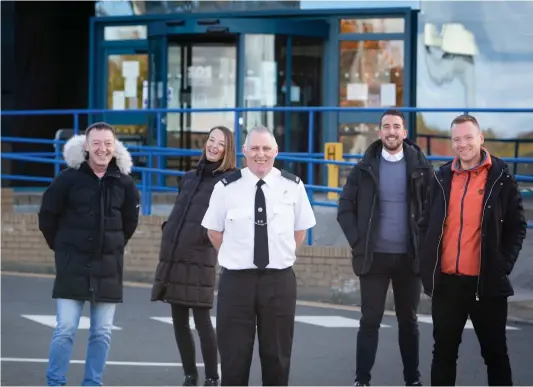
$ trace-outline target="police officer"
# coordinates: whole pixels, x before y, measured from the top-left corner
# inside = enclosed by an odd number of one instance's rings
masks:
[[[221,360],[221,385],[248,385],[255,335],[257,326],[263,385],[288,385],[293,337],[297,290],[296,278],[292,266],[296,258],[296,250],[303,242],[307,230],[317,223],[303,184],[297,176],[273,167],[278,148],[272,132],[267,127],[259,126],[250,130],[243,146],[243,152],[247,161],[247,167],[223,179],[215,186],[202,224],[208,231],[208,235],[218,252],[218,259],[221,269],[219,282],[216,329]]]

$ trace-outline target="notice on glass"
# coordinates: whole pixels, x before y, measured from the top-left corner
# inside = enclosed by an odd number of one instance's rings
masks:
[[[125,110],[125,95],[124,91],[113,91],[112,100],[112,110]]]
[[[124,89],[125,97],[130,98],[136,98],[137,96],[137,78],[126,78],[125,80],[125,84]]]
[[[294,103],[300,103],[300,87],[296,85],[292,85],[291,87],[290,96],[290,101]]]
[[[390,84],[383,84],[381,85],[380,96],[380,103],[382,107],[395,106],[396,106],[396,84],[392,83],[388,83]]]
[[[346,96],[347,100],[354,101],[366,101],[368,98],[368,85],[363,83],[351,83],[347,84],[347,94]]]
[[[126,61],[122,62],[122,74],[124,78],[138,78],[140,73],[140,66],[138,61]]]

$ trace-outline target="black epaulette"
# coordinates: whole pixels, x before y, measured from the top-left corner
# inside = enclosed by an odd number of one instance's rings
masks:
[[[287,179],[296,183],[297,184],[299,184],[300,180],[301,179],[297,176],[282,169],[281,172],[281,176]]]
[[[225,187],[226,186],[238,180],[242,177],[241,171],[239,170],[237,170],[221,180]]]

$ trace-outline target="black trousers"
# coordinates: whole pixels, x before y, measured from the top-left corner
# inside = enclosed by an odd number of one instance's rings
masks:
[[[221,360],[221,385],[242,386],[248,385],[256,331],[257,330],[263,385],[288,386],[289,380],[297,293],[295,273],[291,268],[281,270],[232,270],[222,269],[220,276],[217,306],[217,336],[219,340],[219,349]]]
[[[198,376],[196,364],[196,356],[195,345],[189,323],[189,307],[172,303],[171,308],[171,312],[175,337],[182,361],[185,375]],[[195,326],[199,336],[202,354],[205,366],[205,374],[206,378],[211,378],[218,379],[218,363],[217,342],[214,328],[213,328],[210,316],[210,309],[206,308],[190,308],[192,309]]]
[[[403,375],[406,383],[412,383],[418,381],[420,377],[419,368],[419,334],[417,318],[417,311],[420,299],[421,289],[421,282],[419,276],[412,271],[412,265],[409,261],[407,255],[395,254],[375,253],[373,262],[369,273],[360,277],[361,303],[361,310],[362,316],[357,338],[356,365],[356,381],[367,384],[371,381],[371,371],[374,365],[378,346],[379,330],[384,313],[388,288],[391,281],[394,295],[395,307],[399,330],[399,346],[404,368]]]
[[[432,300],[432,312],[434,345],[431,372],[431,385],[455,385],[456,379],[456,368],[459,348],[464,327],[469,315],[481,348],[481,354],[484,359],[487,369],[489,385],[512,386],[512,374],[508,355],[506,339],[507,305],[507,298],[503,297],[475,300],[477,277],[456,276],[442,274],[440,285]]]

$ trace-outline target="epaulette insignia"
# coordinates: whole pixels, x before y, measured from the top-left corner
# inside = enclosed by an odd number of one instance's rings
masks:
[[[225,186],[229,185],[229,184],[238,180],[242,177],[241,171],[239,170],[236,171],[223,179],[221,179],[221,181],[224,185]]]
[[[282,169],[281,172],[281,176],[298,184],[300,182],[300,178],[297,176]]]

